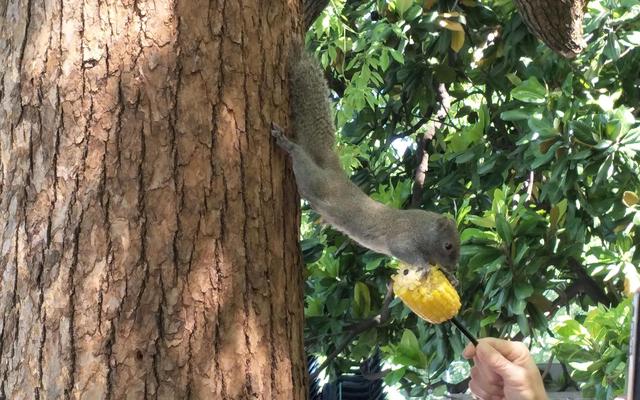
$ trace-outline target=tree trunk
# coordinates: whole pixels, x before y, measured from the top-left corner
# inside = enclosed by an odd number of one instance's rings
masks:
[[[585,0],[515,0],[516,5],[529,30],[554,51],[567,58],[574,58],[585,46],[583,35],[583,23]]]
[[[289,118],[285,63],[291,36],[300,31],[301,11],[297,2],[281,1],[59,0],[0,0],[0,399],[140,399],[149,398],[172,399],[304,399],[306,374],[303,352],[302,274],[298,246],[298,200],[283,156],[270,141],[269,129],[272,119],[282,124]]]

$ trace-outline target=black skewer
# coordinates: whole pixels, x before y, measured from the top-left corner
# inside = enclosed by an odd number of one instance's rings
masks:
[[[456,318],[458,317],[452,317],[451,321],[469,340],[474,346],[478,346],[478,342],[474,335],[463,325],[461,321]]]

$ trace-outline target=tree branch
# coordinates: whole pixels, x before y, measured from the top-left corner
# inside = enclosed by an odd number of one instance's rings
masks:
[[[545,368],[541,375],[542,379],[544,380],[550,372],[555,356],[553,353],[548,360],[545,366]]]
[[[447,110],[451,103],[451,99],[443,83],[439,83],[434,89],[436,90],[436,101],[441,105],[435,115],[438,120],[429,125],[426,133],[418,138],[416,157],[417,157],[417,165],[414,176],[414,183],[412,189],[410,208],[418,208],[422,202],[422,198],[428,167],[429,155],[426,150],[427,142],[432,139],[436,132],[445,122],[447,114]],[[421,119],[422,125],[431,119],[432,112],[426,117]]]
[[[304,30],[306,32],[310,27],[318,16],[321,14],[325,7],[329,4],[329,0],[304,0],[303,3]]]
[[[414,209],[419,207],[422,202],[422,196],[426,179],[426,175],[428,168],[429,155],[426,149],[428,134],[420,135],[418,140],[416,153],[417,161],[417,166],[415,172],[411,199],[410,208]],[[432,124],[429,128],[429,130],[436,131]]]
[[[567,259],[567,263],[569,270],[577,275],[585,283],[584,292],[594,300],[605,305],[610,306],[612,305],[612,301],[607,295],[602,287],[588,274],[585,267],[575,259],[571,257]]]

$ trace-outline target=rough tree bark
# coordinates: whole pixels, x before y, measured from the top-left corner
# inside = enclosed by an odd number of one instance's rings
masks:
[[[514,0],[521,15],[529,30],[554,51],[567,58],[574,58],[586,45],[583,38],[583,23],[585,0]]]
[[[306,397],[302,329],[303,319],[301,262],[298,249],[298,201],[282,155],[270,142],[269,129],[272,119],[286,124],[288,113],[285,64],[290,36],[302,28],[300,4],[294,1],[57,0],[0,0],[0,397],[10,399],[141,399],[148,398],[171,399],[296,399]]]

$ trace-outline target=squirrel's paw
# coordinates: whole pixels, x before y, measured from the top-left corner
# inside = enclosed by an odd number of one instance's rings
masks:
[[[292,141],[285,137],[283,130],[280,126],[273,122],[272,121],[271,128],[271,134],[274,138],[279,147],[280,147],[288,152],[292,150],[294,145]]]
[[[459,283],[458,279],[453,275],[453,273],[445,268],[441,268],[442,271],[449,280],[451,284],[455,287],[458,287]]]
[[[452,272],[445,268],[439,268],[440,270],[447,278],[454,287],[457,287],[459,284],[459,282]],[[420,279],[423,279],[430,273],[431,269],[431,265],[428,265],[425,267],[420,268]]]
[[[423,280],[427,277],[431,270],[431,265],[427,264],[426,266],[414,267],[416,266],[412,267],[417,269],[419,275],[418,276],[419,280]],[[409,273],[408,270],[405,270],[405,275]]]

